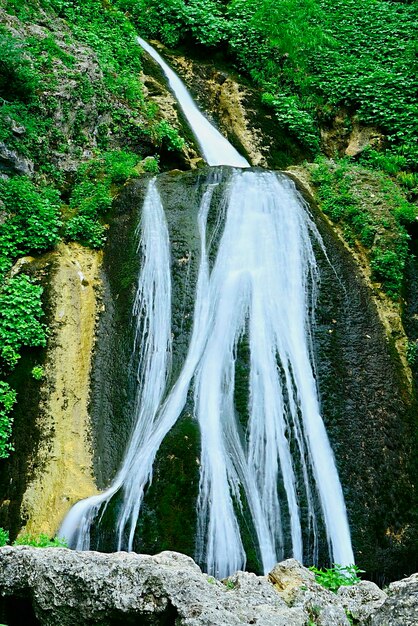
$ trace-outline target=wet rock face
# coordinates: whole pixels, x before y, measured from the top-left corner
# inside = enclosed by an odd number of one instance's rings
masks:
[[[139,238],[136,232],[147,187],[147,180],[141,179],[126,188],[116,202],[113,226],[105,250],[104,267],[104,310],[100,318],[92,384],[91,407],[94,433],[95,469],[100,489],[107,486],[119,468],[134,419],[134,405],[138,354],[132,355],[134,324],[131,313],[139,272],[140,255],[137,249]],[[199,441],[197,424],[191,417],[191,406],[187,404],[180,419],[163,441],[154,466],[152,483],[147,491],[138,524],[136,550],[154,553],[162,549],[173,549],[194,555],[196,516],[195,511],[199,477],[199,468],[196,460],[199,456]],[[166,207],[171,246],[173,296],[172,301],[173,354],[171,384],[176,380],[184,361],[192,325],[194,292],[199,258],[199,238],[196,219],[201,193],[200,185],[206,181],[206,174],[197,172],[183,175],[177,171],[159,177],[158,185]],[[118,501],[107,509],[98,537],[94,539],[92,547],[109,550],[114,550],[114,516]]]
[[[2,462],[0,469],[0,525],[10,529],[12,539],[24,526],[24,532],[36,534],[43,533],[53,536],[71,505],[96,491],[92,475],[92,456],[87,434],[89,430],[88,407],[90,379],[90,367],[94,342],[96,314],[99,305],[101,253],[74,243],[66,244],[60,243],[56,250],[37,258],[23,257],[12,267],[11,276],[23,270],[41,280],[44,287],[49,331],[47,348],[26,355],[14,374],[20,401],[15,417],[15,453]],[[32,366],[43,362],[44,375],[41,381],[35,381],[31,375]]]
[[[103,554],[94,552],[76,552],[61,548],[39,549],[24,547],[5,547],[0,550],[0,619],[10,626],[83,626],[235,626],[250,624],[261,626],[306,626],[313,623],[323,626],[350,626],[349,617],[355,619],[358,626],[411,626],[416,623],[418,575],[391,585],[388,596],[371,583],[365,581],[354,587],[341,588],[337,595],[317,584],[312,573],[292,558],[278,564],[267,578],[240,571],[221,582],[204,574],[191,558],[175,552],[163,552],[155,556],[126,553]]]
[[[388,339],[371,296],[371,292],[350,254],[341,244],[333,231],[318,214],[317,223],[322,235],[330,262],[320,259],[321,281],[316,313],[315,346],[318,385],[322,412],[334,452],[345,496],[356,560],[369,576],[379,584],[413,571],[417,567],[413,536],[416,528],[412,513],[414,506],[414,416],[416,405],[393,342]]]

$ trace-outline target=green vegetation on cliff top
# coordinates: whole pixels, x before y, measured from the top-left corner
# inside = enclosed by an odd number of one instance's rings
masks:
[[[130,13],[138,28],[147,36],[161,38],[169,47],[192,42],[201,46],[222,48],[239,71],[243,71],[264,89],[266,101],[275,109],[278,122],[305,142],[306,147],[313,155],[320,150],[319,127],[343,107],[354,113],[364,122],[381,128],[386,136],[387,149],[403,156],[410,167],[416,167],[418,158],[418,94],[418,5],[414,2],[387,0],[233,0],[228,2],[216,0],[167,0],[163,3],[153,0],[117,0],[115,4]]]

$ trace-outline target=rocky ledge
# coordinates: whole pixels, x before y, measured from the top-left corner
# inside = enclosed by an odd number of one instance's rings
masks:
[[[293,559],[278,563],[268,576],[257,576],[251,573],[239,572],[221,582],[203,573],[191,558],[175,552],[166,552],[153,556],[124,553],[107,554],[92,552],[77,552],[62,548],[41,549],[26,547],[5,547],[0,550],[0,621],[8,626],[94,626],[157,626],[231,626],[249,624],[260,626],[345,626],[412,626],[418,623],[418,574],[390,585],[385,593],[373,583],[365,581],[351,587],[341,587],[336,595],[317,584],[313,574]]]

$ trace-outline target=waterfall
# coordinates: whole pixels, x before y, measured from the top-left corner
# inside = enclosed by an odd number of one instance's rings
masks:
[[[195,376],[195,410],[202,436],[201,479],[200,484],[198,554],[209,570],[220,577],[246,564],[233,502],[240,502],[240,489],[245,492],[257,537],[264,571],[268,572],[281,556],[281,510],[278,493],[278,481],[283,482],[289,514],[293,556],[303,560],[302,534],[298,490],[304,489],[311,519],[315,522],[312,491],[308,468],[314,476],[334,560],[339,563],[353,563],[353,556],[344,501],[333,455],[320,414],[309,346],[311,320],[309,316],[309,294],[314,294],[317,280],[317,268],[311,240],[316,238],[321,243],[317,230],[290,181],[271,172],[248,172],[234,172],[230,186],[224,230],[208,285],[208,324],[206,330],[207,342]],[[242,434],[234,403],[234,384],[237,343],[248,332],[250,353],[249,416],[246,432]],[[295,466],[302,465],[303,485],[296,485]],[[293,458],[290,447],[293,439],[297,444],[299,459]]]
[[[199,110],[181,79],[175,73],[164,60],[158,52],[144,40],[139,37],[136,40],[161,67],[178,102],[185,116],[202,151],[202,154],[207,163],[212,166],[223,165],[228,165],[243,168],[249,167],[248,161],[243,157],[237,151],[218,131]]]
[[[246,565],[246,556],[239,519],[249,514],[264,573],[285,556],[315,560],[318,547],[318,515],[323,518],[331,561],[346,565],[354,562],[346,510],[335,461],[320,412],[312,355],[313,314],[319,278],[313,243],[323,250],[323,243],[306,206],[288,177],[274,172],[233,169],[225,189],[215,233],[209,233],[208,221],[214,195],[223,177],[216,169],[207,179],[197,216],[200,250],[191,335],[183,366],[173,385],[168,385],[171,355],[171,289],[169,235],[156,179],[150,181],[143,208],[140,229],[141,271],[132,312],[136,330],[133,350],[140,355],[133,431],[121,467],[111,486],[104,493],[75,504],[59,530],[73,548],[89,549],[91,524],[99,524],[107,505],[117,493],[121,503],[116,522],[115,548],[132,550],[136,526],[145,492],[152,478],[154,460],[164,438],[178,420],[186,404],[189,390],[193,389],[194,415],[201,433],[200,479],[197,506],[198,527],[195,556],[207,572],[222,578]],[[234,397],[239,346],[245,340],[248,356],[247,415],[239,414]],[[184,86],[156,52],[140,40],[162,65],[171,83],[181,84],[172,87],[186,112],[190,97]],[[217,162],[230,163],[232,146],[221,135],[216,148]],[[192,130],[199,136],[205,157],[213,144],[201,131],[200,121]],[[289,530],[290,550],[285,547],[284,522]],[[192,125],[194,112],[187,117]]]
[[[133,350],[139,352],[138,381],[135,405],[135,424],[122,466],[110,488],[101,494],[78,502],[70,511],[60,529],[60,535],[66,539],[69,545],[78,549],[88,549],[90,544],[90,529],[101,507],[106,505],[119,490],[123,491],[124,504],[121,517],[118,521],[118,535],[117,548],[122,548],[122,535],[130,519],[129,537],[132,542],[137,517],[150,467],[144,457],[139,458],[136,453],[143,448],[159,427],[157,414],[165,389],[170,361],[171,347],[171,287],[169,237],[163,208],[154,179],[150,182],[144,203],[140,225],[140,240],[138,249],[142,254],[142,268],[137,287],[133,308],[133,316],[136,322],[136,330]],[[143,482],[138,480],[137,473],[142,470],[145,475]]]

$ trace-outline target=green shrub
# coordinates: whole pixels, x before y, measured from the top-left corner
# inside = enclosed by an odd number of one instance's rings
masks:
[[[112,202],[112,197],[110,192],[109,185],[102,182],[93,182],[89,180],[84,180],[74,186],[72,192],[70,200],[70,207],[77,209],[78,213],[87,216],[95,218],[100,215],[104,215],[110,209]]]
[[[105,228],[99,221],[83,215],[77,215],[71,219],[65,224],[64,237],[69,241],[77,241],[86,246],[97,249],[103,246],[105,239]]]
[[[138,176],[137,168],[140,162],[140,157],[134,153],[121,150],[113,150],[99,154],[94,158],[80,166],[77,172],[77,181],[72,189],[69,204],[72,211],[76,213],[66,223],[64,229],[64,239],[72,241],[78,241],[84,245],[94,248],[101,248],[105,240],[106,227],[99,220],[104,217],[111,207],[114,193],[113,186],[124,184],[129,178]]]
[[[335,593],[336,593],[341,586],[350,586],[359,583],[361,579],[358,574],[365,572],[355,565],[342,566],[335,563],[331,568],[323,569],[319,569],[315,567],[310,567],[309,569],[314,572],[316,581],[324,587]]]
[[[370,148],[366,148],[361,155],[360,162],[363,164],[376,169],[380,169],[385,172],[391,175],[395,175],[407,166],[407,159],[403,156],[398,154],[379,152]]]
[[[19,352],[22,347],[37,347],[46,345],[46,326],[40,321],[43,316],[41,297],[43,290],[41,286],[35,283],[26,275],[22,274],[9,279],[0,287],[0,341],[3,347],[11,347],[15,352]]]
[[[34,366],[32,369],[31,373],[33,378],[38,381],[42,379],[44,377],[45,371],[44,373],[44,368],[41,366]]]
[[[10,369],[13,369],[17,364],[20,358],[20,354],[10,345],[5,345],[1,348],[0,355],[1,357]]]
[[[66,541],[61,539],[57,537],[51,538],[47,535],[42,533],[38,535],[24,534],[18,537],[12,544],[16,546],[25,545],[35,547],[43,548],[52,547],[67,547]]]
[[[130,178],[138,175],[136,168],[140,161],[140,157],[135,153],[122,150],[112,150],[104,153],[98,160],[98,161],[103,163],[103,169],[105,176],[109,178],[110,182],[116,184],[123,184]]]
[[[414,341],[408,341],[407,348],[406,356],[407,356],[408,363],[412,366],[416,364],[418,360],[418,341],[416,340]]]
[[[0,96],[5,97],[8,101],[12,99],[20,99],[27,102],[34,94],[36,89],[39,85],[39,78],[25,52],[27,47],[27,42],[14,37],[1,27],[0,34]]]
[[[156,174],[159,173],[159,161],[158,157],[148,157],[142,161],[141,164],[143,170],[148,173],[152,173]]]
[[[4,529],[0,527],[0,547],[2,547],[6,545],[9,541],[9,532]]]
[[[274,109],[276,119],[279,123],[280,127],[291,132],[296,138],[308,148],[311,156],[316,156],[319,151],[319,136],[318,127],[311,114],[303,110],[303,108],[297,96],[281,94],[274,95],[267,93],[263,93],[263,102]]]
[[[388,294],[393,297],[398,297],[402,285],[404,265],[405,265],[404,259],[400,258],[398,254],[392,250],[383,250],[378,248],[372,251],[371,266],[374,279],[384,283],[384,287]]]
[[[13,543],[14,546],[23,546],[23,545],[42,548],[51,547],[67,547],[66,541],[57,537],[50,538],[49,536],[43,533],[36,535],[26,533],[18,537]],[[9,532],[0,527],[0,547],[3,547],[9,543]]]
[[[374,279],[382,283],[383,289],[394,299],[398,299],[402,288],[405,265],[408,254],[409,236],[405,227],[417,220],[418,208],[408,201],[398,185],[382,172],[371,172],[353,164],[345,159],[329,161],[321,157],[316,160],[317,164],[311,171],[312,182],[317,186],[322,209],[334,221],[341,224],[346,241],[352,246],[357,238],[367,249]]]
[[[59,209],[60,200],[58,191],[50,187],[36,188],[33,182],[25,177],[16,176],[10,179],[0,181],[0,197],[3,203],[6,214],[6,220],[0,226],[0,257],[12,259],[34,252],[41,252],[51,248],[58,241],[61,224]]]
[[[16,393],[7,382],[0,380],[0,458],[7,458],[13,449],[12,445],[9,441],[12,430],[12,423],[11,412],[16,400]],[[0,535],[0,541],[1,539],[1,533]]]
[[[166,120],[162,120],[153,126],[151,130],[153,138],[157,145],[162,145],[171,151],[181,151],[185,147],[186,143],[184,139],[180,135],[177,129],[173,128]]]
[[[402,171],[397,174],[396,180],[404,187],[409,190],[415,192],[413,193],[418,193],[418,173],[406,172]]]

